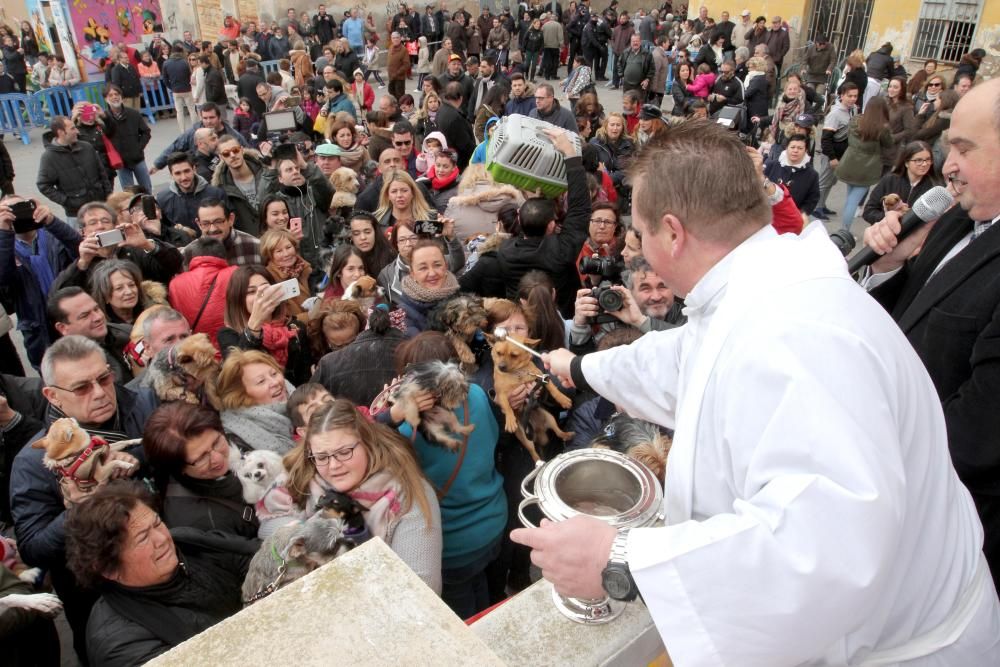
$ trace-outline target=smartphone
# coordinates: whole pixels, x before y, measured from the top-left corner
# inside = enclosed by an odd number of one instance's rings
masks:
[[[98,233],[96,236],[100,247],[109,247],[117,245],[124,241],[124,233],[119,229],[114,229],[104,232]]]
[[[154,196],[150,195],[143,195],[141,201],[143,214],[147,220],[153,220],[158,218],[156,200]]]
[[[294,217],[289,219],[289,232],[297,237],[302,234],[302,217]]]
[[[437,220],[419,220],[414,222],[414,231],[418,236],[429,237],[438,237],[442,234],[445,224]]]
[[[284,99],[285,108],[289,108],[299,106],[301,103],[301,97],[297,95],[290,95]]]
[[[300,287],[297,279],[293,278],[276,284],[276,286],[280,288],[282,293],[282,300],[286,300],[300,296]]]
[[[24,233],[41,228],[43,223],[36,222],[33,217],[37,206],[33,200],[26,200],[7,205],[15,217],[13,225],[15,233]]]

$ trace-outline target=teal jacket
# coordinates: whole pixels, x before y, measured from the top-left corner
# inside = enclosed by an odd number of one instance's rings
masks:
[[[468,402],[470,414],[469,422],[477,426],[468,439],[467,452],[458,475],[440,504],[443,539],[442,568],[447,569],[461,567],[474,561],[500,537],[507,523],[507,508],[502,478],[496,470],[494,456],[499,434],[499,428],[491,409],[489,400],[481,387],[470,383]],[[452,452],[443,446],[428,442],[418,430],[415,442],[415,450],[420,466],[435,489],[440,490],[451,476],[458,459],[458,452]],[[412,430],[405,421],[399,428],[400,433],[409,440]],[[460,406],[454,411],[460,423],[465,423],[464,407]]]

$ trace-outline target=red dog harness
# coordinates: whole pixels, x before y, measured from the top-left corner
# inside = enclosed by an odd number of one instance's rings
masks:
[[[77,482],[86,482],[90,481],[77,478],[75,474],[79,469],[84,464],[96,454],[99,454],[101,449],[109,446],[105,440],[96,436],[92,436],[90,443],[86,449],[82,451],[78,457],[67,467],[57,467],[58,472],[65,478],[71,479]]]

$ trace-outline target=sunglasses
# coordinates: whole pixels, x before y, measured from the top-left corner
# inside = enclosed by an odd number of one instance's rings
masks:
[[[223,158],[227,158],[232,156],[242,154],[242,148],[234,148],[229,150],[219,151],[219,155]]]
[[[95,385],[99,385],[104,388],[109,387],[114,381],[114,374],[109,370],[95,378],[88,380],[83,383],[78,384],[68,388],[62,387],[55,385],[49,385],[53,388],[72,393],[79,398],[84,398],[90,395],[93,391]]]
[[[942,85],[942,83],[938,82],[928,83],[927,85],[928,89],[930,87],[941,87]]]
[[[393,142],[394,146],[398,147],[402,147],[412,145],[412,140],[408,140],[410,141],[395,141]]]

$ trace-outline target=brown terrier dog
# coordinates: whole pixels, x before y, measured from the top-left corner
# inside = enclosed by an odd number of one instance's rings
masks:
[[[94,491],[100,483],[108,480],[116,468],[131,470],[134,464],[123,461],[109,459],[111,453],[140,442],[136,440],[123,441],[110,445],[101,438],[90,436],[74,418],[63,417],[53,422],[45,437],[33,443],[32,448],[45,449],[43,464],[60,477],[60,485],[67,507],[71,502],[71,496],[88,495]],[[66,486],[75,482],[77,494]]]
[[[564,441],[570,440],[576,433],[561,430],[555,418],[552,414],[529,399],[520,412],[528,411],[528,422],[532,431],[532,438],[528,437],[519,417],[510,404],[510,393],[519,387],[542,376],[534,364],[530,353],[506,340],[500,341],[488,334],[487,339],[492,346],[492,357],[494,364],[494,385],[497,402],[505,416],[505,431],[513,433],[529,453],[535,462],[541,460],[536,449],[548,443],[547,430],[551,431]],[[550,379],[542,383],[552,398],[564,409],[571,406],[572,400],[561,392]],[[539,343],[538,339],[523,339],[508,335],[507,336],[532,348]]]
[[[216,410],[222,409],[218,393],[218,378],[221,366],[217,358],[217,352],[206,334],[200,333],[192,335],[173,346],[157,354],[147,371],[150,375],[149,382],[159,399],[164,402],[182,401],[198,405],[204,399]]]

